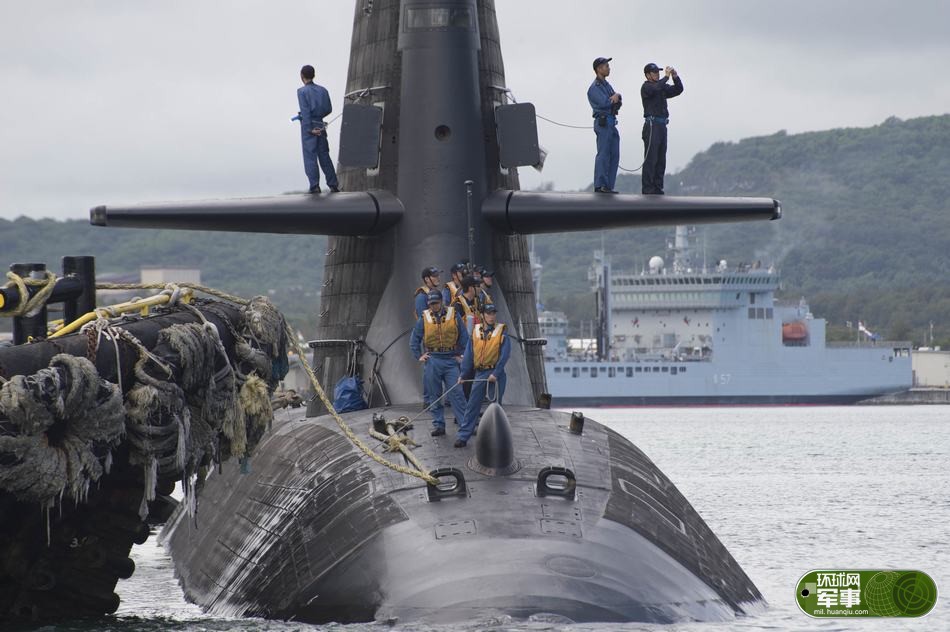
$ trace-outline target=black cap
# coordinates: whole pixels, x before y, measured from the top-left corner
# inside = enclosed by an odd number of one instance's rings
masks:
[[[421,276],[423,280],[428,277],[440,275],[442,271],[435,267],[428,267],[423,269]]]
[[[496,313],[497,309],[496,307],[493,303],[489,303],[484,305],[482,309],[483,313]]]
[[[487,268],[482,268],[481,273],[482,278],[486,277],[494,277],[494,271],[486,269]]]
[[[478,283],[474,278],[470,276],[465,276],[461,281],[461,287],[463,292],[470,288],[477,287]]]
[[[593,68],[596,72],[597,67],[602,64],[606,63],[612,60],[612,58],[597,57],[593,62]]]
[[[444,298],[442,292],[438,290],[431,290],[427,295],[427,303],[429,304],[437,302],[443,302]]]
[[[453,273],[459,272],[463,272],[467,270],[467,266],[464,262],[460,262],[455,264],[450,268],[450,272]]]
[[[644,68],[644,73],[656,72],[660,72],[663,70],[657,64],[653,63],[648,63]]]

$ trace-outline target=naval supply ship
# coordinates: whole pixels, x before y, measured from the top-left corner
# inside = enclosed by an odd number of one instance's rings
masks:
[[[597,316],[591,328],[594,334],[578,350],[568,350],[566,317],[560,312],[540,312],[541,333],[548,341],[545,353],[546,378],[555,406],[849,404],[911,388],[912,381],[910,341],[885,341],[860,324],[855,342],[827,342],[825,319],[814,317],[804,298],[794,305],[781,305],[775,298],[781,276],[774,266],[763,267],[759,262],[731,267],[723,260],[710,270],[696,260],[694,226],[678,226],[671,246],[672,266],[656,255],[640,273],[615,272],[603,251],[596,252],[589,276],[596,299]]]
[[[730,620],[762,604],[762,596],[740,565],[666,475],[630,441],[584,415],[551,411],[525,234],[781,218],[780,203],[772,199],[521,192],[517,169],[541,163],[534,105],[508,103],[495,7],[491,0],[378,0],[356,3],[338,162],[341,193],[95,207],[89,217],[96,226],[329,235],[324,278],[309,378],[319,396],[306,407],[274,411],[267,397],[286,370],[286,348],[297,340],[266,300],[211,293],[216,299],[184,300],[183,286],[165,287],[152,310],[136,299],[123,308],[97,309],[93,261],[73,258],[59,280],[39,264],[19,265],[15,284],[3,289],[0,310],[13,309],[16,344],[0,352],[0,615],[37,620],[100,614],[116,610],[115,582],[135,571],[128,550],[150,536],[146,521],[166,523],[162,534],[186,598],[210,612],[311,622],[468,622],[496,616],[554,616],[580,622]],[[445,267],[466,255],[495,269],[494,305],[517,339],[508,364],[504,403],[486,405],[475,441],[455,449],[452,436],[430,437],[431,414],[424,408],[420,364],[410,353],[411,295],[424,267]],[[368,385],[366,408],[339,414],[321,388],[358,376]],[[64,301],[62,326],[50,334],[46,303]],[[180,480],[187,500],[174,509],[170,492]]]

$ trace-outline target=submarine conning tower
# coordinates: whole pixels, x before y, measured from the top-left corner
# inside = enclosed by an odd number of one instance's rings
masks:
[[[325,279],[317,338],[329,340],[365,340],[372,349],[383,350],[412,325],[409,297],[423,268],[432,264],[443,269],[469,255],[466,180],[471,181],[477,262],[493,267],[499,280],[493,295],[504,322],[511,323],[523,337],[539,337],[527,245],[523,235],[492,234],[481,217],[481,202],[490,190],[519,188],[517,170],[500,167],[494,108],[506,103],[504,71],[494,3],[463,0],[440,2],[390,0],[356,4],[346,93],[354,104],[382,108],[381,137],[377,168],[350,167],[341,159],[339,174],[344,191],[382,189],[394,191],[407,211],[391,234],[375,238],[330,237],[325,267]],[[419,371],[401,370],[413,364],[405,338],[389,348],[380,364],[384,385],[393,402],[420,399]],[[541,347],[528,347],[509,366],[508,401],[532,405],[545,389]],[[315,351],[314,367],[331,384],[346,371],[349,347],[321,346]],[[323,412],[321,403],[315,400],[308,414]],[[367,310],[356,315],[353,308]]]

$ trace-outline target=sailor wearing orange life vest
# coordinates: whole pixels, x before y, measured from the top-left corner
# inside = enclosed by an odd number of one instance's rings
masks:
[[[465,399],[461,388],[456,387],[459,376],[459,366],[464,350],[468,344],[469,338],[461,317],[454,307],[444,307],[442,291],[432,289],[427,296],[428,308],[417,321],[410,336],[410,348],[415,358],[424,364],[423,381],[423,396],[425,402],[433,402],[431,409],[433,424],[432,436],[445,435],[444,404],[442,400],[444,389],[448,390],[447,397],[457,420],[465,417]]]
[[[442,291],[445,303],[449,305],[450,301],[447,296],[447,290],[440,290],[440,275],[442,271],[437,268],[429,266],[422,271],[422,280],[423,284],[415,290],[414,301],[415,318],[418,319],[427,308],[427,297],[429,292],[433,290]]]
[[[506,384],[506,374],[504,369],[510,355],[511,343],[505,331],[505,325],[496,323],[497,311],[494,304],[488,304],[483,307],[483,323],[476,325],[465,351],[462,362],[462,374],[460,380],[474,378],[463,421],[459,426],[455,448],[465,447],[476,428],[476,424],[486,392],[492,400],[501,404]]]

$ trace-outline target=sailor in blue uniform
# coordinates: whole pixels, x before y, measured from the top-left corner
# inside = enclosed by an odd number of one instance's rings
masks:
[[[667,140],[667,127],[669,120],[669,113],[666,100],[675,97],[683,92],[683,84],[675,69],[667,66],[664,71],[664,77],[660,79],[660,67],[653,63],[644,66],[645,81],[641,88],[641,96],[644,113],[644,123],[642,134],[644,145],[644,160],[642,170],[642,194],[664,194],[664,180],[666,164]],[[673,81],[673,86],[667,83],[671,77]]]
[[[300,110],[298,115],[301,123],[303,157],[306,174],[309,180],[309,193],[320,193],[320,173],[318,167],[322,169],[331,192],[338,192],[338,180],[330,153],[325,123],[323,119],[333,111],[328,91],[324,87],[314,83],[315,70],[312,66],[306,65],[301,68],[300,76],[304,85],[296,91]]]
[[[595,160],[594,191],[601,193],[617,193],[614,189],[619,165],[620,147],[620,139],[617,127],[617,114],[621,105],[621,95],[615,91],[606,79],[610,73],[609,58],[597,57],[592,64],[597,77],[586,92],[593,113],[597,152]]]
[[[451,305],[454,302],[457,295],[461,290],[461,286],[463,278],[468,275],[468,264],[462,261],[451,266],[450,270],[451,280],[446,283],[445,290],[445,297],[447,304]]]
[[[464,420],[459,426],[455,448],[465,447],[475,430],[482,403],[486,396],[501,405],[506,385],[505,366],[510,356],[511,344],[505,330],[505,325],[497,323],[497,311],[494,304],[488,304],[483,307],[483,322],[475,326],[463,357],[460,381],[474,379],[466,408]]]
[[[422,277],[423,285],[419,286],[415,291],[414,300],[414,309],[415,317],[417,320],[428,307],[427,301],[429,292],[433,290],[438,290],[442,292],[445,304],[450,304],[451,302],[448,298],[448,291],[445,287],[440,290],[440,275],[442,271],[435,267],[430,266],[422,270]]]
[[[481,312],[484,306],[494,302],[486,288],[490,286],[492,280],[490,275],[486,283],[486,278],[482,276],[484,272],[489,272],[485,267],[475,268],[472,275],[478,285],[476,288],[476,298],[475,302],[478,308],[479,314],[479,319],[481,319]]]
[[[445,307],[442,292],[433,289],[427,296],[428,308],[417,321],[410,338],[410,349],[416,359],[424,363],[423,384],[425,402],[435,402],[430,409],[433,417],[432,437],[445,435],[444,403],[442,399],[444,389],[449,391],[445,398],[449,400],[457,420],[464,419],[465,403],[462,387],[458,385],[459,366],[464,350],[468,344],[469,337],[460,314],[453,306]]]

